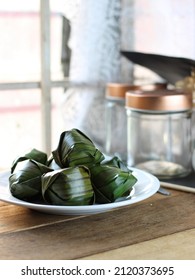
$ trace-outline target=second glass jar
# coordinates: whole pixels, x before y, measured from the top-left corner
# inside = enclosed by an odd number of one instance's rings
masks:
[[[127,121],[125,107],[125,100],[126,92],[130,90],[132,91],[139,90],[143,90],[148,91],[165,89],[167,85],[164,83],[145,84],[141,85],[136,85],[125,83],[108,83],[106,87],[106,93],[105,95],[106,105],[105,130],[105,153],[108,155],[116,155],[126,162],[127,160]]]
[[[127,134],[128,165],[137,167],[153,174],[160,178],[169,178],[182,177],[187,175],[191,172],[192,166],[192,141],[191,137],[192,129],[191,125],[192,103],[192,96],[179,91],[169,90],[163,90],[156,92],[128,92],[126,96],[127,126],[128,136]]]

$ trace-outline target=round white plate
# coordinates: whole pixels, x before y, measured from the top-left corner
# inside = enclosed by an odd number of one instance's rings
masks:
[[[136,184],[135,184],[132,192],[129,198],[125,198],[122,200],[117,202],[104,204],[100,204],[81,206],[60,206],[39,204],[31,203],[24,201],[18,199],[12,196],[9,190],[8,182],[8,178],[10,174],[9,172],[0,173],[0,200],[9,203],[21,206],[42,212],[50,214],[63,215],[86,215],[98,213],[107,211],[111,209],[128,205],[133,204],[148,198],[155,194],[158,190],[160,186],[159,180],[154,176],[144,171],[135,168],[131,168],[135,177],[138,179]]]

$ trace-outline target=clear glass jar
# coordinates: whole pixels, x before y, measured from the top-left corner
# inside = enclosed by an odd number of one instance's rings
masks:
[[[147,90],[145,91],[154,90],[165,89],[167,85],[165,83],[161,83],[141,85],[135,85],[124,83],[108,83],[106,88],[106,92],[105,96],[106,102],[105,126],[105,153],[108,155],[118,155],[122,160],[127,161],[127,120],[125,106],[125,100],[126,92],[130,90],[134,91],[137,90]]]
[[[115,83],[108,83],[106,89],[106,96],[105,94],[106,102],[105,128],[105,153],[108,155],[116,155],[126,162],[127,160],[127,121],[125,107],[125,95],[128,90],[135,90],[140,88],[131,84]]]
[[[191,123],[192,109],[192,95],[183,93],[183,92],[171,90],[164,90],[156,92],[145,92],[141,91],[133,92],[129,91],[126,95],[127,129],[127,140],[128,166],[134,166],[149,172],[161,179],[164,178],[184,177],[190,173],[192,169],[192,127]]]

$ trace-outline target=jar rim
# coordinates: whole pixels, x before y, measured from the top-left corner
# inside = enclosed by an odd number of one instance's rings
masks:
[[[184,92],[180,90],[171,90],[165,89],[167,90],[149,91],[143,91],[139,90],[133,91],[128,91],[126,94],[126,108],[133,109],[145,110],[162,111],[182,111],[192,109],[193,106],[192,93],[186,92]]]
[[[161,83],[147,84],[139,85],[127,83],[108,83],[106,87],[106,98],[119,98],[121,99],[126,97],[126,93],[129,91],[143,90],[147,91],[165,89],[167,86],[167,84],[163,83]]]

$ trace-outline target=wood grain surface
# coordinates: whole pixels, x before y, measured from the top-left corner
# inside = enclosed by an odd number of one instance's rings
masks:
[[[4,203],[0,203],[0,246],[1,250],[0,259],[79,259],[106,252],[123,248],[131,248],[131,246],[177,233],[190,230],[195,228],[195,194],[173,191],[171,196],[163,196],[159,194],[155,194],[152,198],[145,200],[139,203],[120,208],[104,213],[87,216],[77,216],[73,217],[48,215],[10,205]]]
[[[116,260],[120,259],[125,260],[167,260],[195,260],[195,228],[190,230],[184,231],[169,235],[164,236],[150,240],[142,242],[128,246],[111,250],[97,254],[82,258],[84,260]]]

